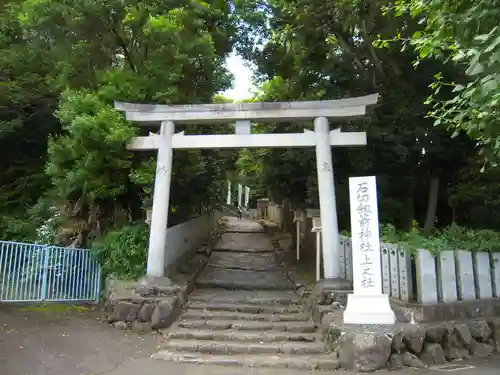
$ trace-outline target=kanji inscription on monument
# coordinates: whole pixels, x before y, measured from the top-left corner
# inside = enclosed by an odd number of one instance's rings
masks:
[[[355,293],[365,294],[381,294],[382,288],[379,229],[376,184],[375,177],[356,177],[349,179],[351,214],[351,221],[354,289]]]

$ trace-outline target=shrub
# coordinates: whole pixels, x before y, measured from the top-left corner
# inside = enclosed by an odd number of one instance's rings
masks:
[[[98,239],[93,242],[92,247],[101,263],[103,276],[121,279],[136,279],[144,275],[146,269],[148,238],[149,228],[143,223],[133,223],[117,229],[111,229]]]

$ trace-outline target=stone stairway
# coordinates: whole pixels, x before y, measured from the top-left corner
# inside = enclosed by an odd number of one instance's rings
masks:
[[[197,289],[191,294],[184,311],[177,322],[165,332],[166,344],[153,358],[186,363],[234,365],[253,367],[279,367],[305,369],[338,369],[338,363],[335,355],[326,353],[315,324],[307,313],[303,313],[298,296],[294,291],[295,285],[289,281],[274,256],[273,246],[260,225],[251,221],[230,218],[225,233],[212,252],[207,266],[196,282]]]

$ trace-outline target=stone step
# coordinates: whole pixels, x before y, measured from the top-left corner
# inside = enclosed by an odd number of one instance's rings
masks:
[[[196,352],[208,354],[295,354],[325,354],[324,344],[315,342],[267,342],[269,343],[253,342],[223,341],[202,340],[204,341],[193,340],[169,339],[164,348],[167,350],[181,352]]]
[[[302,310],[302,306],[298,305],[270,305],[248,304],[233,303],[207,302],[196,302],[189,301],[186,307],[191,310],[223,311],[234,312],[258,314],[258,313],[283,314],[300,313]]]
[[[225,289],[208,288],[206,289],[198,289],[192,292],[189,297],[189,301],[200,302],[218,303],[253,304],[259,305],[296,304],[300,304],[299,296],[292,290],[283,290],[279,291],[271,290],[241,290],[236,293],[233,291]]]
[[[185,321],[180,321],[177,323],[178,327],[183,328],[199,330],[219,330],[219,331],[232,329],[242,331],[267,331],[271,330],[285,332],[308,333],[312,333],[316,331],[316,325],[311,322],[271,322],[249,321],[243,321],[233,320],[229,321],[217,320],[189,320]]]
[[[216,268],[251,270],[258,272],[275,271],[280,269],[280,266],[277,262],[273,253],[259,254],[230,253],[226,252],[220,252],[212,251],[209,261],[209,266]]]
[[[245,313],[222,311],[189,310],[180,315],[180,320],[229,320],[252,321],[286,322],[309,321],[310,319],[309,315],[303,313],[287,314]]]
[[[181,329],[179,328],[166,333],[166,338],[179,339],[206,340],[225,341],[256,342],[282,342],[286,341],[295,342],[311,342],[320,341],[317,334],[309,333],[300,333],[273,331],[258,332],[250,331],[227,330],[221,331],[199,330]]]
[[[295,286],[287,277],[283,271],[256,272],[249,270],[214,268],[207,265],[195,282],[197,288],[217,288],[229,290],[245,290],[249,291],[258,290],[293,290]]]
[[[307,370],[337,370],[340,366],[337,358],[333,354],[310,355],[295,355],[291,356],[285,355],[271,355],[267,354],[234,356],[224,355],[214,355],[198,353],[185,353],[166,350],[162,350],[152,355],[152,359],[163,360],[179,363],[204,364],[264,368],[281,368]]]

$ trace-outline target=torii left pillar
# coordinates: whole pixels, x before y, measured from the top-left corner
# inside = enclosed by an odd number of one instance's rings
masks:
[[[166,244],[166,237],[168,221],[170,189],[173,153],[172,140],[175,130],[175,124],[171,121],[162,121],[160,131],[160,138],[157,159],[156,173],[154,187],[153,204],[150,231],[148,256],[147,265],[147,276],[154,277],[164,277],[164,271]]]

